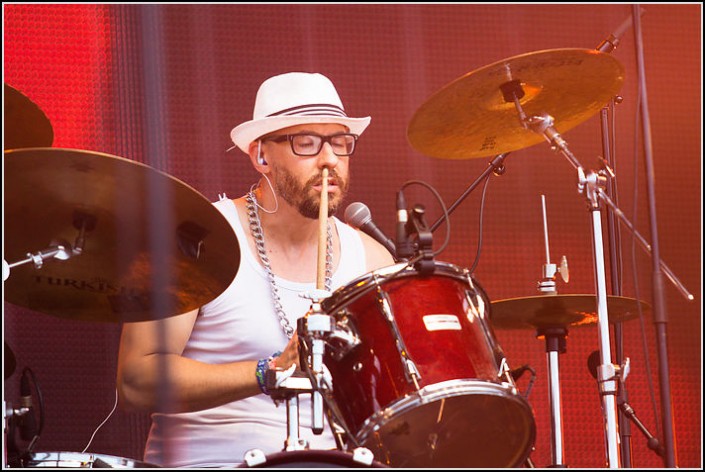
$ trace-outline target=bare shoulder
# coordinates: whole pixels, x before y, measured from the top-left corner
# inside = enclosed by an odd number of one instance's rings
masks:
[[[389,266],[395,263],[393,257],[387,249],[381,244],[365,233],[359,230],[356,230],[362,240],[363,246],[365,249],[367,271],[370,272],[380,268]]]

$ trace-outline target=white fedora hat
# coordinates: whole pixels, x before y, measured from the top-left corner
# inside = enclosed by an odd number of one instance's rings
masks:
[[[359,135],[364,131],[371,121],[371,117],[359,118],[348,117],[334,85],[326,76],[316,73],[291,72],[269,78],[263,82],[257,93],[252,120],[243,123],[232,129],[230,136],[235,145],[247,154],[250,143],[258,138],[277,130],[301,124],[318,123],[338,123],[348,127],[351,133]]]

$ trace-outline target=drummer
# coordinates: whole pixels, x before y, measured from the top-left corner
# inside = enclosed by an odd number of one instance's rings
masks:
[[[266,369],[285,369],[298,362],[297,320],[309,310],[312,302],[300,295],[314,292],[321,277],[321,264],[317,263],[322,231],[326,227],[325,290],[332,291],[368,272],[394,264],[391,253],[371,237],[341,222],[335,215],[340,209],[349,186],[349,163],[358,139],[372,119],[348,117],[333,82],[321,74],[296,72],[273,76],[262,83],[255,100],[253,119],[233,128],[230,136],[237,147],[249,156],[250,163],[262,176],[246,195],[235,199],[222,198],[214,204],[232,226],[240,245],[241,263],[234,281],[221,295],[197,310],[160,320],[124,324],[120,344],[117,380],[122,406],[152,413],[152,424],[145,449],[145,462],[168,467],[191,467],[232,466],[242,462],[246,451],[257,448],[266,454],[282,452],[287,435],[286,407],[274,404],[263,381]],[[300,396],[300,436],[309,441],[311,449],[335,449],[335,443],[329,425],[321,436],[311,434],[310,394]],[[327,167],[328,218],[319,217],[323,169]]]

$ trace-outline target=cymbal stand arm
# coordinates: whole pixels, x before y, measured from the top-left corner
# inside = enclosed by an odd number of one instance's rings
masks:
[[[489,178],[490,173],[493,173],[498,176],[503,174],[505,171],[504,161],[510,152],[507,152],[494,156],[480,176],[455,200],[453,204],[449,206],[447,212],[448,216],[452,213],[479,184],[486,179]],[[434,232],[445,220],[445,215],[441,215],[430,227],[430,232]]]
[[[600,200],[607,204],[612,209],[614,213],[633,235],[634,235],[641,246],[648,254],[651,254],[652,249],[650,244],[645,239],[636,229],[624,214],[601,188],[598,192]],[[661,270],[685,299],[692,301],[694,297],[682,283],[669,267],[661,260],[659,260]]]
[[[32,262],[37,270],[42,267],[45,260],[53,258],[61,260],[67,260],[73,255],[70,244],[64,241],[57,241],[59,240],[50,242],[51,245],[47,248],[33,253],[27,253],[26,258],[12,263],[7,263],[7,268],[9,269]]]

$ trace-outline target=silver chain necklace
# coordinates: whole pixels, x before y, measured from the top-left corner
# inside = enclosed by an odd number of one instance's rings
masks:
[[[251,190],[246,196],[247,208],[250,230],[256,245],[258,255],[267,274],[270,286],[274,308],[282,328],[287,337],[291,339],[294,333],[294,329],[289,322],[283,309],[279,292],[265,247],[264,237],[258,210],[257,198]],[[331,286],[333,258],[332,251],[332,232],[330,222],[328,222],[327,229],[326,259],[325,280],[325,290],[330,292]]]

